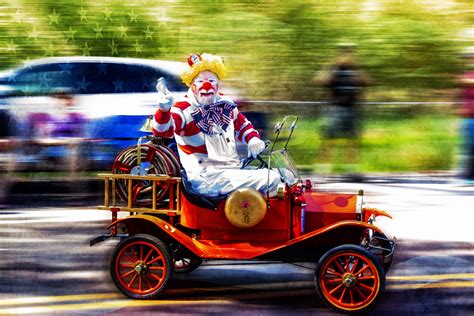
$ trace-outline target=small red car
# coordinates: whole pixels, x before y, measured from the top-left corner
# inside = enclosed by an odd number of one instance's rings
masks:
[[[172,151],[165,146],[150,143],[129,148],[118,155],[111,174],[101,174],[105,184],[105,204],[101,209],[111,210],[112,220],[109,234],[97,237],[91,241],[91,246],[110,237],[122,237],[121,241],[114,250],[110,265],[110,273],[117,288],[126,296],[137,299],[149,299],[157,297],[165,291],[172,279],[173,273],[191,272],[205,260],[275,260],[285,262],[316,262],[315,279],[316,294],[328,305],[339,312],[353,313],[362,312],[369,308],[383,293],[386,281],[385,276],[390,267],[394,251],[394,241],[388,238],[374,223],[377,216],[392,217],[385,211],[364,207],[362,190],[355,194],[343,194],[314,191],[311,180],[300,181],[286,147],[296,125],[297,117],[293,118],[288,136],[282,149],[273,150],[288,116],[276,128],[277,135],[267,161],[259,157],[261,167],[277,168],[285,180],[275,197],[263,196],[254,189],[241,189],[220,200],[212,200],[196,194],[188,188],[185,177],[179,176],[179,161]],[[128,216],[119,218],[118,212],[128,212]]]

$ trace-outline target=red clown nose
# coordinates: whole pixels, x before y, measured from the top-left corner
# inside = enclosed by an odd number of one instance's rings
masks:
[[[213,89],[213,87],[211,83],[210,82],[206,82],[202,85],[202,89],[204,90],[208,90]]]

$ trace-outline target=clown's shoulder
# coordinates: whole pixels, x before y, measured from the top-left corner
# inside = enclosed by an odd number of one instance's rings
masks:
[[[175,107],[183,111],[187,108],[191,106],[191,102],[188,100],[183,98],[178,100],[174,103],[174,107]]]
[[[220,93],[219,92],[220,101],[230,102],[235,104],[235,103],[232,98],[224,94]]]

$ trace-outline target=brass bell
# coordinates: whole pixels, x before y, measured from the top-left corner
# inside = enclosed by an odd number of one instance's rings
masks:
[[[152,116],[149,116],[144,123],[140,129],[140,131],[145,132],[150,132],[151,134],[152,130],[151,128],[152,122]]]
[[[227,199],[225,205],[225,214],[228,221],[233,225],[239,228],[250,228],[256,225],[262,221],[267,211],[267,206],[265,200],[260,192],[252,188],[241,188],[243,189],[238,189],[231,193]]]

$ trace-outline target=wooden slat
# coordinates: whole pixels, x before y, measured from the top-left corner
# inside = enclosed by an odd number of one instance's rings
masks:
[[[128,185],[128,208],[132,208],[132,179],[128,179],[127,183]]]
[[[111,174],[101,173],[97,176],[101,178],[120,179],[124,179],[129,180],[127,179],[139,180],[160,181],[172,181],[181,182],[181,177],[172,177],[164,174],[154,175],[140,176],[136,175],[124,174]]]
[[[177,185],[176,188],[176,210],[178,210],[179,211],[181,206],[180,203],[181,205],[180,194],[180,185]]]
[[[113,208],[117,208],[121,211],[127,211],[132,215],[135,213],[147,213],[166,214],[172,212],[178,215],[180,214],[180,187],[181,177],[171,177],[167,175],[154,175],[140,176],[125,174],[117,174],[101,173],[97,175],[104,180],[104,189],[105,193],[104,202],[104,206],[100,206],[99,209],[104,210],[110,210]],[[133,198],[132,194],[133,182],[135,180],[146,180],[152,182],[153,199],[151,208],[147,208],[133,207]],[[170,183],[170,202],[167,209],[157,209],[157,197],[156,199],[157,185],[157,181]],[[125,180],[127,183],[128,198],[124,206],[117,206],[116,183],[117,180]]]
[[[155,214],[162,214],[166,215],[170,213],[175,213],[176,215],[180,215],[180,212],[175,210],[167,209],[160,209],[154,210],[147,208],[137,208],[119,207],[119,211],[122,212],[146,213]],[[100,206],[98,206],[97,209],[102,210],[110,210],[110,207]]]
[[[115,206],[116,204],[116,183],[115,178],[111,178],[112,183],[112,187],[111,192],[112,190],[112,205]]]
[[[107,207],[109,207],[109,181],[111,181],[107,178],[105,178],[104,181],[104,193],[105,191],[104,200],[104,205]]]
[[[156,181],[152,181],[152,209],[155,210],[156,210]]]

